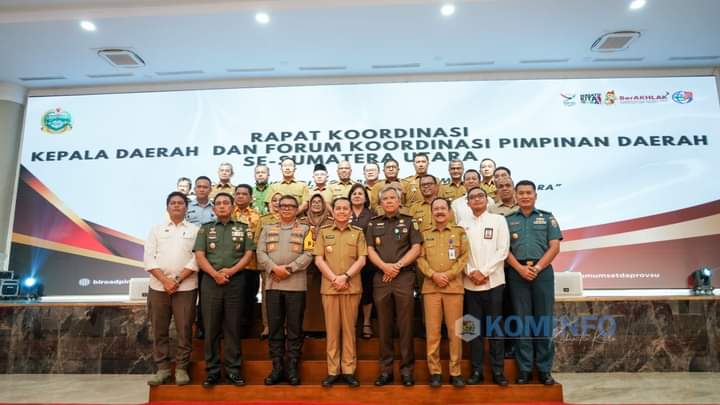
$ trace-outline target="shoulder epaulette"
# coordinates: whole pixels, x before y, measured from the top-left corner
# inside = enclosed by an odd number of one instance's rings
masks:
[[[362,232],[364,230],[361,227],[354,225],[351,224],[350,227],[352,229],[357,230]]]

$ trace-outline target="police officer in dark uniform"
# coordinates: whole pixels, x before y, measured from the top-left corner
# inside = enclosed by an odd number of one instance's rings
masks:
[[[206,274],[201,285],[202,293],[201,297],[205,335],[205,359],[207,376],[203,383],[206,388],[217,384],[220,379],[220,340],[222,335],[224,339],[223,351],[226,376],[229,382],[237,386],[243,386],[245,382],[241,374],[241,356],[240,323],[246,301],[244,295],[246,278],[240,274],[254,257],[255,244],[252,235],[246,224],[234,221],[231,217],[233,206],[233,198],[229,193],[221,192],[214,197],[214,211],[216,219],[203,225],[198,233],[195,245],[195,252],[198,265]]]
[[[393,382],[393,332],[396,324],[399,330],[401,359],[400,369],[404,386],[414,386],[414,350],[413,333],[415,268],[414,263],[420,251],[423,238],[413,217],[399,213],[401,198],[400,190],[393,186],[385,186],[380,190],[379,201],[384,213],[371,219],[366,232],[369,259],[380,270],[375,274],[373,282],[373,296],[378,317],[380,348],[380,374],[374,383],[379,387]]]
[[[554,300],[554,275],[551,262],[559,252],[562,235],[558,224],[552,213],[534,208],[537,197],[535,184],[527,179],[517,183],[515,190],[519,211],[506,217],[510,234],[510,251],[507,262],[515,270],[508,273],[512,300],[515,313],[520,319],[521,331],[531,331],[533,336],[524,336],[516,342],[516,357],[519,370],[517,384],[529,384],[534,359],[539,371],[540,382],[548,386],[556,383],[551,374],[554,352],[552,339],[553,327],[552,321]],[[530,321],[535,325],[527,325]]]

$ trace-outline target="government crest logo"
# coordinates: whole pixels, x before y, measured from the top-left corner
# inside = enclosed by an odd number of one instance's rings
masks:
[[[607,91],[605,94],[605,98],[604,103],[607,105],[611,105],[615,104],[616,100],[616,95],[614,90],[610,91]]]
[[[48,111],[41,118],[41,131],[51,134],[61,134],[70,131],[72,128],[72,117],[70,113],[59,107]]]

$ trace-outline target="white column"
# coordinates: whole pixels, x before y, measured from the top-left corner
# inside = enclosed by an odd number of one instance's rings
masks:
[[[12,224],[19,168],[18,164],[24,108],[26,100],[26,89],[13,83],[0,82],[0,173],[4,174],[0,178],[0,269],[7,270],[9,261],[11,228]]]

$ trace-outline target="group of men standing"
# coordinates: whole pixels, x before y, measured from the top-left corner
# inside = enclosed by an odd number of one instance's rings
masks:
[[[479,170],[464,170],[462,161],[451,161],[448,167],[450,179],[444,184],[428,173],[429,160],[425,153],[414,156],[415,175],[400,179],[398,161],[383,161],[384,180],[379,180],[380,165],[373,163],[364,166],[366,204],[375,214],[364,228],[352,224],[353,212],[351,169],[349,162],[338,163],[338,181],[327,183],[327,169],[322,165],[315,166],[313,188],[295,178],[295,163],[287,158],[280,163],[283,179],[270,185],[267,166],[255,167],[255,185],[231,185],[232,165],[222,163],[215,186],[205,175],[195,179],[193,200],[189,202],[190,187],[185,185],[166,197],[167,221],[153,228],[145,245],[145,265],[152,278],[148,300],[154,340],[154,358],[159,370],[148,382],[153,386],[171,381],[168,329],[173,316],[177,330],[175,383],[189,384],[188,368],[198,285],[200,330],[204,330],[206,377],[202,386],[210,387],[221,382],[220,343],[223,339],[223,364],[228,382],[243,386],[241,340],[249,326],[248,314],[262,283],[263,337],[268,337],[272,371],[265,379],[267,386],[286,381],[293,386],[300,383],[299,365],[304,336],[303,321],[306,306],[308,283],[307,270],[312,264],[321,275],[320,296],[325,323],[328,375],[321,383],[325,387],[341,382],[357,388],[356,324],[363,288],[371,287],[377,315],[379,346],[379,373],[374,385],[382,386],[393,382],[394,340],[396,329],[399,337],[401,383],[406,386],[414,386],[414,317],[417,291],[422,297],[430,386],[442,385],[440,361],[441,326],[446,325],[450,349],[450,383],[455,387],[483,383],[484,338],[488,338],[493,384],[509,385],[503,371],[506,336],[497,326],[507,315],[516,315],[522,331],[539,317],[552,317],[554,297],[552,259],[557,255],[562,234],[552,213],[535,208],[537,196],[535,184],[525,180],[514,184],[508,169],[484,158]],[[553,346],[550,334],[531,331],[514,340],[519,373],[516,384],[528,384],[534,364],[538,367],[542,384],[555,384],[551,375]],[[308,202],[319,193],[332,216],[316,232],[309,221],[299,221],[301,213],[312,210]],[[461,374],[462,338],[475,323],[480,326],[470,343],[471,373],[466,380]],[[361,284],[361,272],[373,271],[371,285]]]

